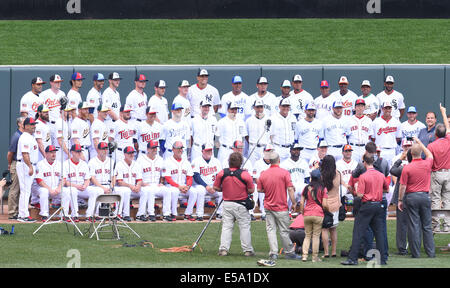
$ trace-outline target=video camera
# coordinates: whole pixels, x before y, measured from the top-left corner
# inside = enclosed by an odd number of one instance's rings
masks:
[[[6,180],[6,185],[4,186],[8,186],[12,184],[11,176],[10,171],[11,170],[5,170],[2,174],[2,178],[5,178]]]

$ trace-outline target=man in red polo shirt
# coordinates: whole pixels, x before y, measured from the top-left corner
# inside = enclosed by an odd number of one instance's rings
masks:
[[[277,259],[278,245],[276,231],[279,229],[285,255],[286,259],[301,259],[301,256],[295,254],[294,246],[289,236],[289,227],[290,221],[286,190],[288,191],[289,197],[292,203],[292,209],[295,210],[296,206],[296,202],[294,194],[295,190],[291,180],[290,173],[286,170],[279,167],[280,159],[279,154],[273,151],[270,157],[270,162],[271,166],[266,170],[261,173],[258,179],[257,187],[259,193],[265,193],[264,207],[266,212],[266,229],[268,237],[270,250],[269,255],[270,259],[273,260]]]
[[[422,233],[425,251],[430,258],[435,258],[435,245],[432,231],[431,210],[431,201],[429,195],[429,191],[431,179],[431,173],[433,162],[433,156],[430,152],[417,137],[414,137],[415,142],[411,148],[412,161],[403,168],[400,180],[398,207],[402,212],[405,207],[408,220],[408,241],[411,253],[413,258],[420,258],[421,239]],[[425,160],[422,159],[422,150],[425,154]],[[403,198],[406,203],[403,203]]]

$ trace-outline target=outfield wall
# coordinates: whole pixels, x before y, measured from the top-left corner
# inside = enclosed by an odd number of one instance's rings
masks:
[[[234,75],[241,75],[243,79],[243,91],[248,94],[256,92],[256,79],[260,76],[267,76],[269,83],[268,90],[276,95],[280,95],[280,86],[284,79],[291,80],[294,74],[301,74],[304,82],[303,88],[311,93],[314,98],[320,95],[319,84],[322,79],[328,80],[332,91],[338,90],[338,80],[341,75],[347,76],[350,82],[349,89],[360,95],[360,83],[367,78],[372,83],[372,91],[375,95],[383,89],[383,81],[386,75],[393,75],[395,79],[395,89],[404,94],[406,105],[416,106],[419,114],[418,119],[423,122],[426,111],[434,111],[439,115],[439,103],[450,107],[450,65],[241,65],[208,65],[204,66],[188,65],[107,66],[75,66],[0,66],[0,94],[4,102],[0,107],[0,129],[7,135],[0,139],[0,151],[4,151],[0,157],[0,171],[7,168],[6,154],[8,149],[10,136],[15,132],[16,126],[15,120],[19,114],[19,105],[21,97],[31,89],[31,78],[38,76],[48,82],[44,85],[43,90],[50,88],[48,81],[50,76],[55,73],[60,74],[64,80],[60,89],[67,93],[70,89],[70,77],[73,72],[80,72],[86,78],[80,91],[84,101],[92,85],[92,78],[95,73],[103,73],[106,77],[113,71],[118,72],[123,79],[119,87],[122,103],[125,103],[125,98],[134,87],[134,79],[136,74],[141,73],[145,74],[149,80],[145,91],[149,98],[154,92],[154,82],[160,79],[165,80],[167,84],[166,95],[170,106],[173,99],[178,93],[177,86],[180,80],[187,79],[191,84],[196,82],[196,73],[200,67],[205,68],[210,72],[209,83],[216,87],[222,95],[231,90],[231,80]],[[108,86],[107,80],[104,89]]]

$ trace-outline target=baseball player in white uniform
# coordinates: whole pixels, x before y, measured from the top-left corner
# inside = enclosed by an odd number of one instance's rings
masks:
[[[38,113],[39,117],[36,120],[36,127],[35,131],[34,136],[38,144],[39,149],[40,153],[39,154],[38,161],[44,160],[45,156],[45,148],[52,144],[51,132],[51,128],[49,124],[49,110],[47,105],[41,104],[38,108]]]
[[[279,102],[277,102],[275,95],[267,90],[268,86],[268,81],[266,77],[258,77],[256,87],[257,87],[257,91],[249,96],[249,101],[246,102],[248,106],[247,111],[252,111],[252,106],[256,100],[262,100],[264,104],[264,108],[265,114],[269,117],[278,113],[276,111],[276,106],[278,106]]]
[[[101,73],[96,73],[93,77],[93,86],[89,91],[86,97],[86,101],[91,107],[95,108],[99,107],[99,106],[102,101],[102,90],[104,86],[105,79],[103,74]],[[90,113],[90,120],[92,124],[95,119],[96,119],[98,115],[98,111],[97,109],[93,109],[92,113]]]
[[[347,144],[347,140],[346,135],[348,127],[348,117],[343,117],[343,105],[341,101],[337,100],[333,104],[332,108],[333,114],[323,119],[322,123],[323,123],[324,138],[328,144],[328,154],[335,157],[336,161],[342,158],[342,147]]]
[[[155,198],[162,198],[163,204],[162,210],[163,216],[163,221],[172,221],[170,216],[171,212],[171,194],[164,184],[164,179],[162,176],[164,161],[158,154],[159,141],[155,140],[150,140],[147,145],[147,153],[140,156],[137,161],[142,169],[142,183],[141,190],[147,193],[148,200],[147,205],[148,219],[145,219],[143,215],[136,220],[145,221],[149,220],[153,222],[156,221],[155,210]]]
[[[139,121],[145,121],[147,117],[146,118],[147,99],[147,95],[144,91],[146,84],[148,80],[144,74],[140,74],[135,77],[135,88],[130,92],[126,98],[126,104],[132,107],[131,115],[131,119]]]
[[[394,80],[393,76],[389,75],[386,78],[384,83],[385,89],[376,95],[379,101],[381,107],[383,103],[390,101],[392,106],[392,117],[398,119],[402,118],[405,111],[405,107],[404,98],[403,94],[395,90],[394,89]],[[380,116],[384,113],[382,109]]]
[[[208,198],[215,199],[219,204],[222,200],[222,192],[218,192],[213,189],[213,184],[217,175],[222,169],[222,167],[218,159],[213,156],[213,143],[203,144],[201,148],[202,150],[202,155],[192,161],[194,184],[191,189],[197,192],[197,207],[196,212],[197,216],[196,221],[203,221],[204,212],[205,194]],[[223,209],[222,204],[217,211],[216,217],[220,219]]]
[[[275,114],[270,117],[271,121],[270,133],[270,137],[276,151],[280,157],[280,163],[290,157],[290,147],[294,142],[296,125],[297,121],[294,115],[290,113],[290,103],[289,99],[284,99],[280,101],[279,106],[280,112]]]
[[[358,97],[354,92],[349,89],[348,88],[349,82],[346,76],[341,76],[338,83],[339,87],[339,90],[333,92],[330,96],[332,96],[341,101],[343,105],[343,117],[351,117],[354,113],[355,106],[355,102]]]
[[[68,99],[68,104],[74,107],[78,107],[81,102],[82,104],[82,98],[80,93],[79,92],[82,86],[84,78],[79,72],[74,72],[72,75],[70,83],[72,88],[68,91],[67,95]]]
[[[173,103],[180,103],[183,107],[182,113],[183,117],[186,120],[190,120],[193,116],[191,112],[190,103],[190,102],[187,98],[188,91],[190,86],[189,82],[187,80],[183,80],[179,82],[178,87],[178,95],[173,99]]]
[[[231,102],[235,102],[238,107],[238,111],[236,117],[244,121],[247,119],[251,112],[248,109],[249,105],[247,103],[249,97],[246,93],[242,91],[242,83],[243,81],[241,76],[237,75],[232,78],[232,90],[222,96],[221,101],[221,106],[219,110],[220,115],[223,119],[228,113],[227,108],[227,103]]]
[[[91,146],[89,146],[89,151],[90,159],[97,157],[98,144],[102,142],[109,142],[109,130],[106,125],[105,122],[107,115],[108,111],[110,111],[109,107],[101,103],[95,110],[97,111],[97,117],[92,123],[90,128]]]
[[[332,109],[333,103],[337,100],[334,95],[333,97],[330,93],[330,90],[328,81],[327,80],[323,80],[320,84],[320,89],[321,95],[314,99],[314,101],[316,108],[316,119],[322,120],[328,116],[332,114]]]
[[[89,115],[89,109],[91,108],[87,102],[81,102],[78,106],[78,115],[72,122],[70,126],[71,138],[72,144],[79,144],[82,146],[83,150],[81,157],[82,160],[86,162],[89,161],[89,150],[91,145],[90,124],[88,119]]]
[[[292,85],[293,89],[290,93],[292,98],[291,101],[291,105],[293,108],[293,112],[297,119],[298,120],[303,119],[305,116],[305,109],[306,105],[312,102],[314,102],[314,100],[311,94],[302,88],[303,82],[302,76],[298,74],[297,74],[293,76],[292,81]]]
[[[114,122],[113,128],[110,132],[110,137],[117,142],[117,148],[114,154],[114,160],[116,163],[124,159],[124,149],[128,146],[133,146],[133,137],[135,137],[136,131],[136,127],[135,122],[130,120],[131,116],[130,113],[132,109],[129,105],[125,105],[120,108],[120,119]]]
[[[145,121],[137,122],[136,125],[136,136],[138,144],[139,150],[139,154],[142,155],[147,154],[147,147],[149,142],[153,140],[159,142],[162,133],[163,125],[156,121],[157,117],[157,110],[152,107],[147,107],[146,112],[147,117]]]
[[[66,160],[70,157],[71,137],[70,124],[75,117],[76,119],[76,110],[73,106],[67,105],[64,111],[64,119],[57,121],[55,125],[55,132],[54,136],[53,136],[56,140],[54,144],[59,151],[56,160],[62,162]]]
[[[139,208],[136,215],[136,218],[142,221],[145,217],[148,198],[148,193],[146,189],[142,190],[142,167],[134,159],[135,155],[135,151],[132,146],[128,146],[123,149],[124,159],[118,162],[117,162],[115,171],[116,179],[116,185],[114,189],[116,193],[121,195],[121,202],[119,205],[119,213],[124,221],[132,221],[130,214],[130,200],[139,198]]]
[[[24,130],[18,141],[17,150],[17,159],[16,170],[19,181],[20,190],[19,201],[19,208],[18,221],[23,222],[35,222],[36,220],[30,217],[28,208],[31,191],[31,187],[36,174],[36,165],[38,161],[38,145],[35,139],[32,135],[34,134],[36,122],[34,118],[28,117],[23,122]]]
[[[39,198],[40,208],[39,216],[40,214],[42,221],[47,221],[49,214],[49,199],[50,197],[54,203],[56,197],[60,199],[60,194],[62,190],[62,185],[63,183],[61,175],[61,169],[62,167],[60,162],[56,161],[56,156],[57,150],[55,146],[50,145],[45,148],[45,158],[37,163],[36,170],[36,175],[35,180],[32,185],[32,194],[35,194],[35,198]]]
[[[259,99],[255,101],[253,106],[255,113],[247,119],[245,123],[246,127],[247,136],[245,138],[249,144],[248,155],[250,160],[253,166],[255,162],[263,157],[263,151],[265,146],[270,143],[269,130],[270,128],[267,122],[269,118],[264,112],[264,104],[262,100]]]
[[[315,118],[316,107],[313,101],[305,105],[305,117],[299,120],[296,125],[295,140],[299,145],[302,149],[301,156],[308,164],[311,159],[317,152],[316,150],[320,140],[324,138],[323,131],[323,122]]]
[[[61,120],[61,112],[60,99],[65,97],[67,95],[60,89],[62,84],[63,80],[59,74],[55,74],[50,77],[50,81],[49,81],[51,88],[48,89],[42,92],[39,96],[48,107],[50,111],[49,112],[49,124],[52,136],[52,143],[56,143],[56,138],[54,138],[56,127],[56,122]]]
[[[190,132],[190,123],[182,118],[182,111],[183,107],[177,103],[172,104],[172,118],[165,122],[163,126],[161,137],[164,141],[165,146],[164,159],[170,158],[173,153],[172,148],[174,141],[180,141],[183,143],[183,147],[190,148],[191,133]],[[183,158],[187,158],[187,149],[183,151]]]
[[[407,114],[408,120],[402,123],[401,125],[402,135],[402,139],[406,139],[408,137],[418,137],[420,130],[426,128],[425,123],[424,125],[421,121],[417,120],[417,112],[416,107],[412,106],[410,106],[409,108],[408,106]]]
[[[196,190],[191,189],[193,182],[193,172],[191,164],[186,160],[188,159],[182,157],[184,147],[182,141],[175,141],[172,147],[173,151],[173,155],[165,160],[164,161],[163,175],[166,182],[166,188],[171,192],[171,215],[172,221],[175,221],[178,214],[177,209],[179,197],[183,198],[187,198],[188,203],[185,211],[184,220],[194,221],[196,220],[192,216],[194,206],[197,199],[197,195]]]
[[[348,125],[346,133],[348,137],[348,142],[352,147],[352,158],[357,162],[362,162],[362,158],[365,152],[365,144],[370,140],[370,136],[372,132],[372,120],[368,116],[364,115],[365,107],[365,102],[363,98],[358,98],[355,103],[355,115],[348,118]]]
[[[281,95],[276,97],[276,102],[279,103],[283,99],[289,98],[289,102],[292,103],[294,103],[294,99],[293,97],[289,97],[291,96],[290,91],[291,93],[291,84],[289,80],[283,80],[280,87],[281,93]],[[294,107],[291,107],[291,111],[289,111],[297,117],[295,114],[297,114],[297,116],[299,112],[296,109],[294,112]],[[275,108],[276,111],[279,112],[279,107],[278,104]]]
[[[111,108],[108,114],[106,121],[107,126],[110,130],[114,128],[113,125],[113,121],[117,121],[120,117],[120,108],[122,107],[120,95],[119,91],[117,90],[120,84],[121,77],[118,72],[113,72],[108,75],[109,86],[104,91],[102,95],[102,103]]]
[[[325,140],[321,140],[318,145],[317,152],[310,160],[308,164],[309,164],[309,166],[310,172],[315,169],[318,169],[322,160],[328,153],[328,144]]]
[[[212,103],[205,99],[201,103],[201,114],[196,114],[190,123],[192,132],[191,139],[192,146],[190,158],[192,160],[202,157],[202,145],[209,143],[214,143],[214,136],[216,132],[218,124],[215,116],[210,116],[210,111],[212,107]]]
[[[191,115],[194,116],[201,113],[200,110],[200,102],[206,98],[208,101],[212,103],[213,107],[210,111],[210,116],[212,116],[218,111],[220,104],[220,95],[218,91],[215,87],[208,83],[209,75],[208,71],[205,69],[199,69],[197,75],[197,83],[189,87],[188,91],[187,98],[190,102],[191,106]]]
[[[361,86],[362,95],[359,96],[359,99],[363,99],[365,102],[365,109],[364,114],[369,117],[372,121],[377,117],[380,110],[380,105],[379,101],[377,97],[371,93],[371,84],[369,80],[363,80]]]
[[[46,83],[39,77],[34,77],[31,82],[32,89],[28,92],[23,95],[20,101],[20,110],[21,116],[26,117],[30,117],[34,118],[37,112],[37,108],[43,103],[43,99],[39,97],[39,96],[42,91],[42,85]]]
[[[167,121],[169,116],[168,103],[167,99],[164,96],[166,89],[166,82],[163,80],[159,80],[155,82],[154,86],[155,94],[151,96],[148,102],[148,106],[151,107],[157,111],[158,111],[157,116],[157,121],[162,124],[163,124]]]
[[[348,184],[353,171],[356,167],[358,165],[358,161],[355,161],[352,155],[353,150],[351,145],[345,145],[342,150],[342,155],[343,155],[342,159],[338,160],[336,163],[336,169],[339,171],[342,178],[341,181],[341,197],[345,196],[348,200],[352,200],[353,196],[348,189]]]

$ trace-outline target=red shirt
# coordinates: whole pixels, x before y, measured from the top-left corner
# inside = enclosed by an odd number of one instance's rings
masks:
[[[287,192],[287,188],[293,186],[289,172],[278,165],[271,165],[269,168],[261,173],[257,184],[258,191],[263,190],[265,194],[264,199],[264,208],[273,211],[288,211]]]
[[[224,169],[218,173],[218,174],[213,186],[221,189],[223,193],[223,201],[245,200],[248,194],[246,189],[250,189],[254,188],[253,182],[253,178],[251,176],[248,172],[244,170],[241,175],[241,177],[248,185],[244,185],[237,177],[230,176],[226,177],[222,183],[222,178],[224,174]],[[237,170],[237,168],[230,168],[231,172]]]
[[[296,229],[304,228],[304,219],[302,214],[299,214],[294,220],[289,227],[289,228]]]
[[[363,194],[362,198],[362,202],[373,201],[382,201],[383,194],[383,190],[389,190],[389,185],[386,181],[384,174],[378,171],[373,168],[370,168],[358,178],[357,194]]]
[[[431,174],[433,162],[433,159],[413,159],[412,162],[404,166],[402,172],[400,180],[400,184],[406,185],[406,193],[419,192],[429,192],[431,180]]]
[[[437,139],[428,145],[427,147],[430,151],[432,154],[434,159],[433,162],[432,171],[438,171],[442,169],[450,169],[450,134],[447,134],[446,137],[440,138]]]
[[[316,203],[316,201],[314,201],[312,197],[311,192],[308,191],[306,202],[304,209],[303,215],[306,216],[315,216],[324,217],[323,208]],[[318,190],[316,196],[317,200],[322,204],[323,202],[323,198],[328,198],[327,190],[328,189],[324,188]],[[307,189],[306,186],[305,189]]]

